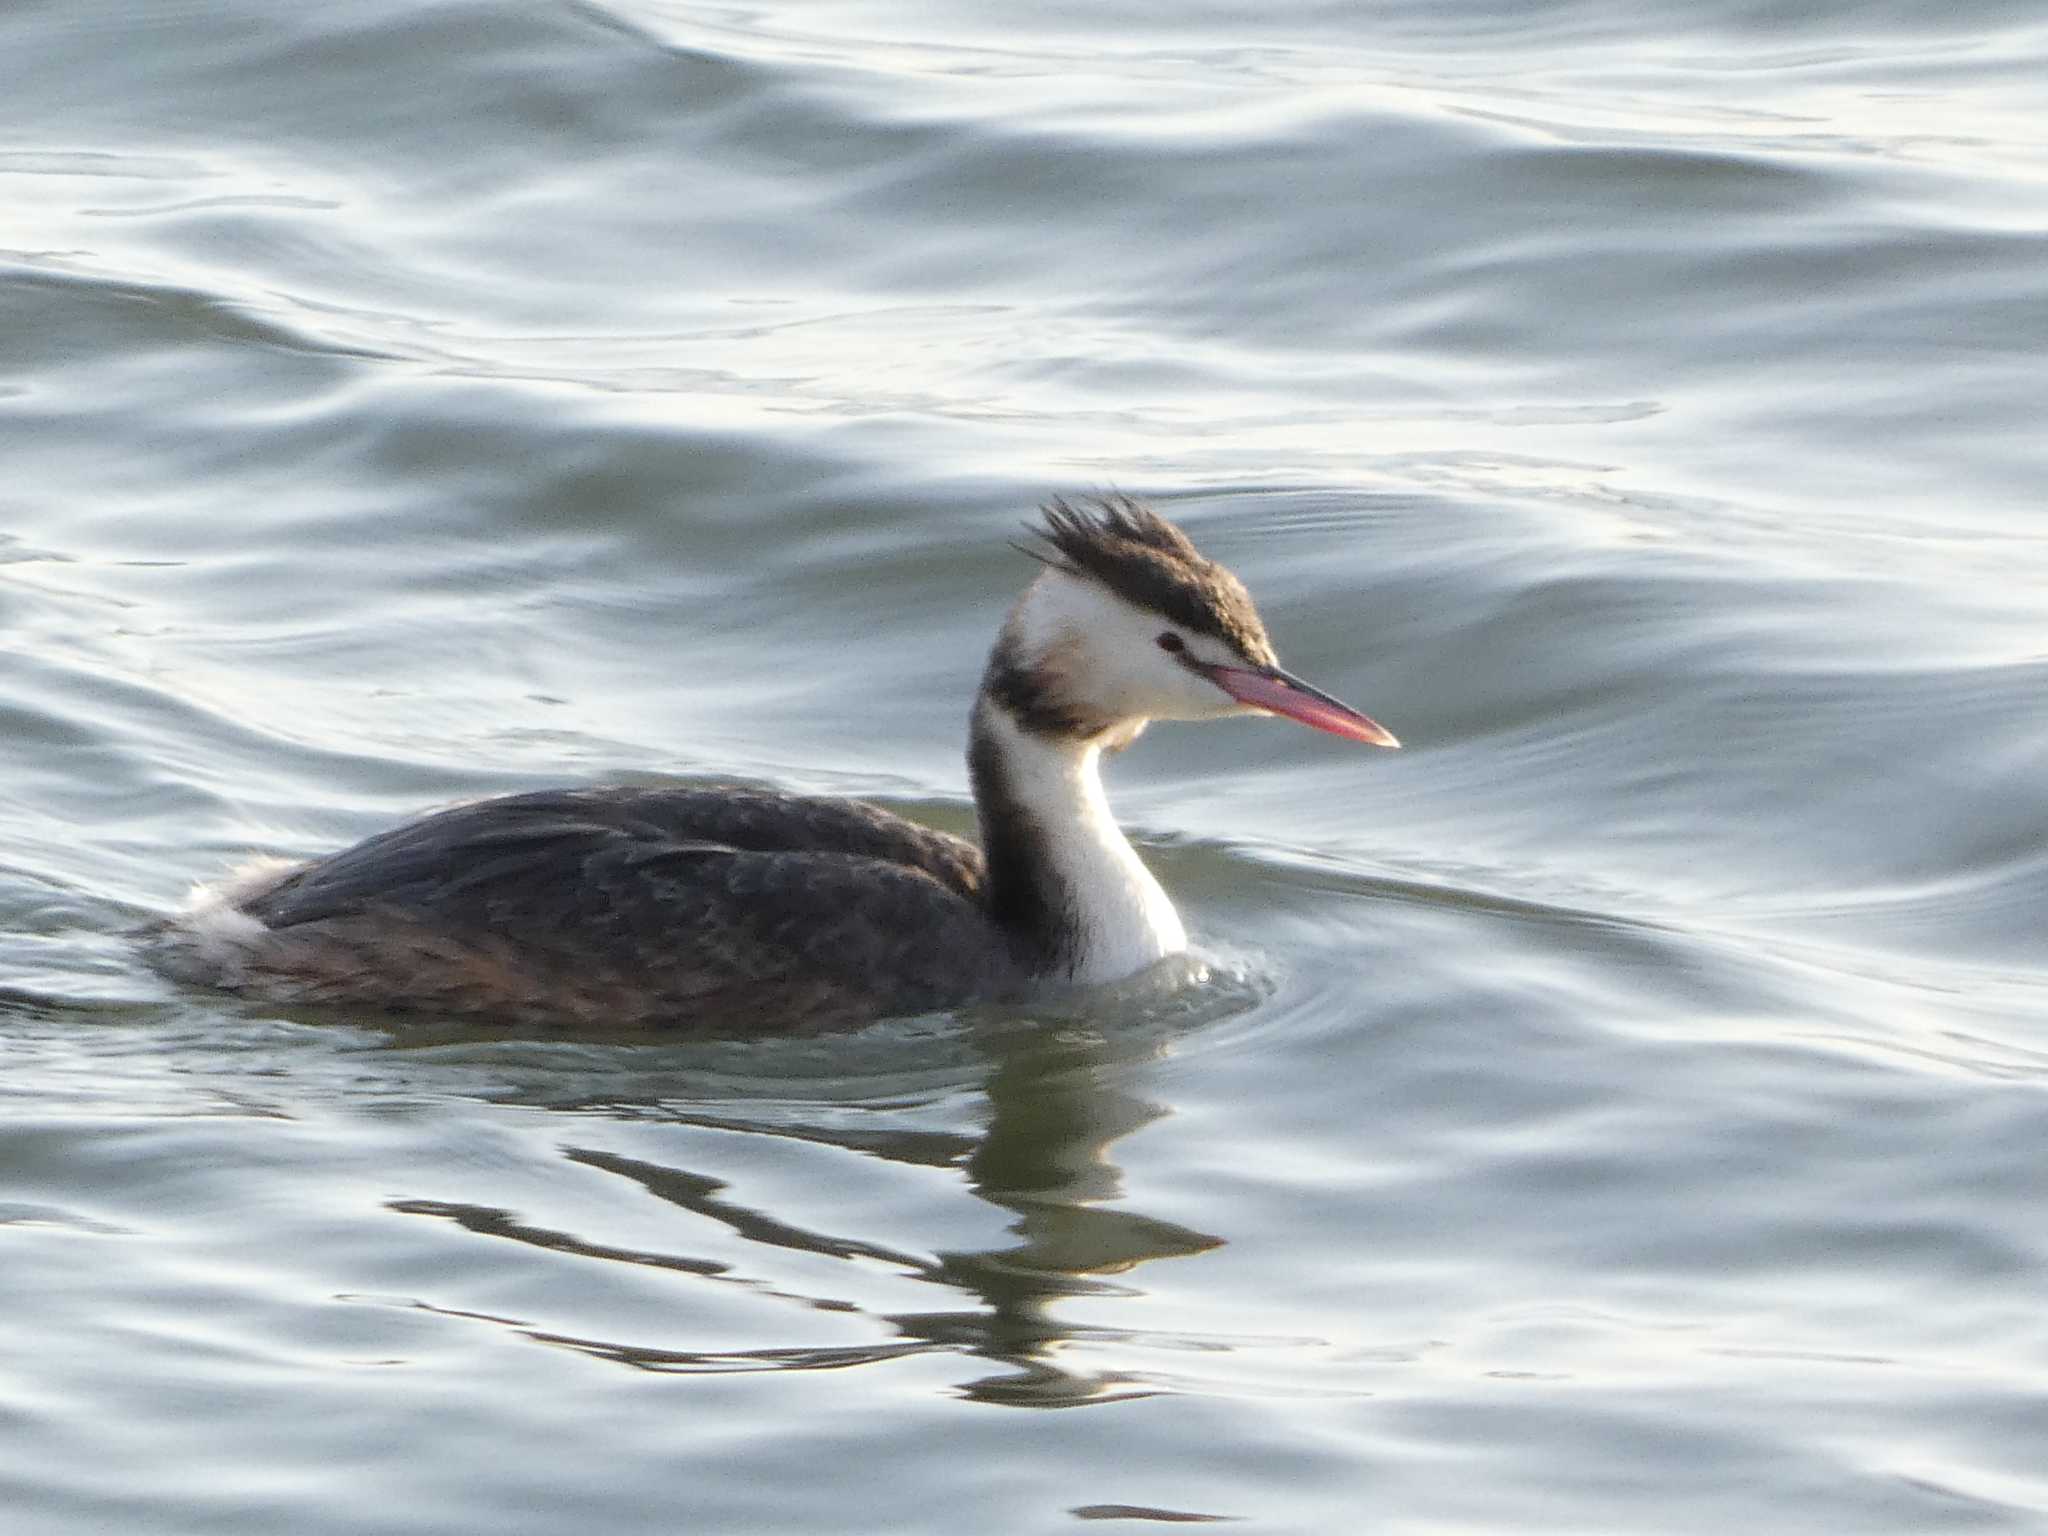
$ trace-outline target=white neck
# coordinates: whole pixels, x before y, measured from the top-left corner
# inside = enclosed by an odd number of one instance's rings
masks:
[[[1066,937],[1056,961],[1061,974],[1083,983],[1119,980],[1187,947],[1186,933],[1171,902],[1115,822],[1099,777],[1101,744],[1040,736],[1021,729],[1006,709],[984,700],[974,717],[976,784],[993,882],[1028,882],[1041,892],[1056,893]]]

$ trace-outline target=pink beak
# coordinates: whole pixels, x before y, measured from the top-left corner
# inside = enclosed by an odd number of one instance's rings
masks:
[[[1401,745],[1393,734],[1366,715],[1276,667],[1255,670],[1219,666],[1201,668],[1211,681],[1239,702],[1345,738],[1391,749]]]

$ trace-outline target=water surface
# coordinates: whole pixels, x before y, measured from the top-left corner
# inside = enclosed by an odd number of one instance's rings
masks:
[[[583,4],[27,5],[0,20],[0,442],[0,1009],[1,1488],[12,1532],[96,1532],[1039,1531],[1209,1517],[1267,1531],[2037,1530],[2046,1527],[2048,1148],[2047,652],[2048,30],[2029,5],[1244,7]],[[1202,948],[1197,974],[1050,1009],[889,1022],[837,1040],[511,1039],[490,1029],[272,1011],[174,988],[139,969],[119,933],[242,856],[317,853],[445,800],[555,783],[726,776],[874,798],[956,831],[972,824],[959,748],[979,659],[1028,567],[1004,543],[1037,500],[1109,485],[1154,498],[1252,585],[1290,666],[1388,722],[1408,747],[1381,755],[1271,723],[1157,728],[1113,769],[1112,792]]]

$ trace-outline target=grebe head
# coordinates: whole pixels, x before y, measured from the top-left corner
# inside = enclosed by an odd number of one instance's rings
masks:
[[[992,660],[985,688],[1030,733],[1121,749],[1152,719],[1199,720],[1246,714],[1276,714],[1349,739],[1395,748],[1397,739],[1373,720],[1283,670],[1248,593],[1233,572],[1201,555],[1180,528],[1135,501],[1116,495],[1077,505],[1056,499],[1030,533],[1047,547],[1025,549],[1046,566],[1014,608]]]

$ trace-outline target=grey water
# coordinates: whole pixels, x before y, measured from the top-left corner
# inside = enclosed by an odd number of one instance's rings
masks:
[[[1209,1521],[1274,1532],[2041,1531],[2048,1516],[2048,19],[2027,4],[1509,3],[1080,5],[580,3],[15,0],[0,13],[0,1520],[7,1533],[1038,1532]],[[367,1016],[281,1014],[154,978],[120,934],[244,857],[317,854],[448,800],[548,784],[729,778],[870,797],[954,831],[972,826],[960,747],[979,660],[1029,566],[1005,544],[1040,499],[1109,486],[1155,499],[1251,585],[1289,664],[1397,731],[1397,755],[1266,722],[1156,728],[1112,769],[1111,795],[1196,937],[1188,972],[1044,1009],[898,1020],[827,1039],[553,1038]]]

